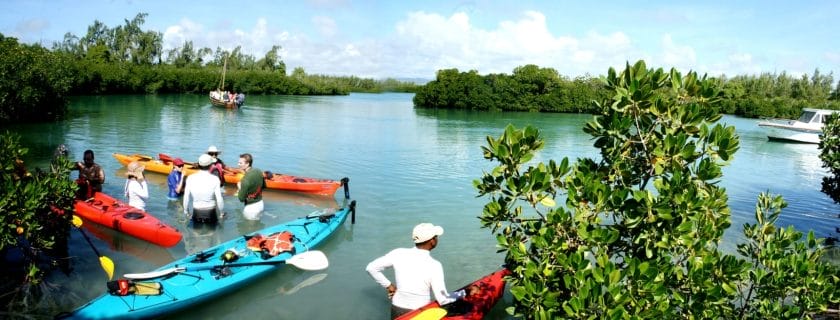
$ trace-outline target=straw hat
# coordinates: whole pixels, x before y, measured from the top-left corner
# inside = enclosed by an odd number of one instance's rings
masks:
[[[137,161],[132,161],[134,162],[129,163],[127,167],[127,171],[126,175],[129,176],[141,176],[143,171],[144,171],[145,167]]]

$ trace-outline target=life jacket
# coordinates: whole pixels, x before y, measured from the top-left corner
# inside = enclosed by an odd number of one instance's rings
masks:
[[[247,248],[253,251],[260,251],[272,257],[284,252],[293,252],[294,250],[293,240],[294,236],[290,231],[282,231],[266,236],[258,234],[247,240]]]
[[[220,182],[220,186],[224,186],[225,182],[224,173],[224,169],[222,164],[218,162],[211,164],[209,168],[209,173],[216,175],[219,178]]]

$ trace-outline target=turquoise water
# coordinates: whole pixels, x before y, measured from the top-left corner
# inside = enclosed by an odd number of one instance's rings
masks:
[[[484,113],[444,110],[417,110],[412,107],[411,94],[356,94],[334,97],[249,96],[243,111],[232,111],[211,107],[205,95],[107,96],[77,97],[71,104],[71,119],[59,123],[11,126],[31,152],[30,164],[45,166],[57,144],[68,144],[73,158],[81,160],[84,149],[93,149],[107,176],[104,192],[121,198],[125,171],[111,153],[173,154],[194,162],[211,144],[220,147],[225,164],[235,164],[240,153],[250,152],[258,169],[311,177],[336,179],[350,177],[350,196],[358,201],[356,225],[347,224],[320,248],[330,259],[330,268],[319,272],[303,271],[288,267],[226,297],[176,315],[172,319],[299,318],[382,319],[389,317],[388,303],[381,288],[363,271],[367,262],[397,246],[411,246],[411,228],[422,221],[442,225],[446,231],[433,255],[444,264],[447,286],[454,289],[498,268],[502,261],[489,230],[481,229],[478,219],[485,199],[477,198],[471,183],[494,165],[482,158],[481,149],[488,135],[498,136],[509,122],[521,127],[529,123],[541,129],[547,144],[536,160],[599,156],[581,127],[590,115],[519,113]],[[789,203],[781,221],[802,230],[814,229],[818,236],[836,236],[837,206],[818,190],[824,174],[816,146],[768,142],[754,120],[726,116],[722,121],[735,126],[741,137],[741,148],[721,182],[728,192],[733,213],[733,226],[727,233],[724,247],[734,249],[742,224],[752,221],[755,198],[763,190],[782,194]],[[116,275],[148,271],[186,254],[267,226],[340,205],[340,191],[334,199],[274,191],[264,192],[266,212],[259,224],[242,220],[242,206],[233,195],[235,187],[226,187],[225,206],[229,216],[214,232],[194,231],[179,214],[180,203],[166,201],[166,176],[148,172],[151,197],[146,210],[185,232],[182,244],[166,249],[107,229],[85,224],[97,248],[116,262]],[[68,311],[105,292],[105,277],[93,252],[75,230],[69,247],[75,270],[69,277],[55,271],[47,281],[64,295],[59,308]],[[488,318],[505,319],[504,309],[511,300],[508,294]]]

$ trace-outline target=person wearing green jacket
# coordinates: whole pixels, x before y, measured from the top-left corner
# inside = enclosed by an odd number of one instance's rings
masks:
[[[264,204],[262,200],[262,192],[265,187],[265,181],[261,170],[256,168],[252,167],[253,157],[248,153],[240,154],[238,165],[245,173],[238,184],[237,196],[240,202],[244,202],[243,214],[246,219],[251,220],[259,220],[264,208]]]

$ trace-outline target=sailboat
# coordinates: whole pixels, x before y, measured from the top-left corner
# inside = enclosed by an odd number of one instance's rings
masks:
[[[224,89],[224,85],[227,61],[227,56],[224,62],[222,76],[219,84],[216,90],[210,92],[209,97],[210,101],[213,106],[222,107],[232,109],[240,108],[243,103],[244,105],[244,94],[240,93],[238,94],[230,93]]]

